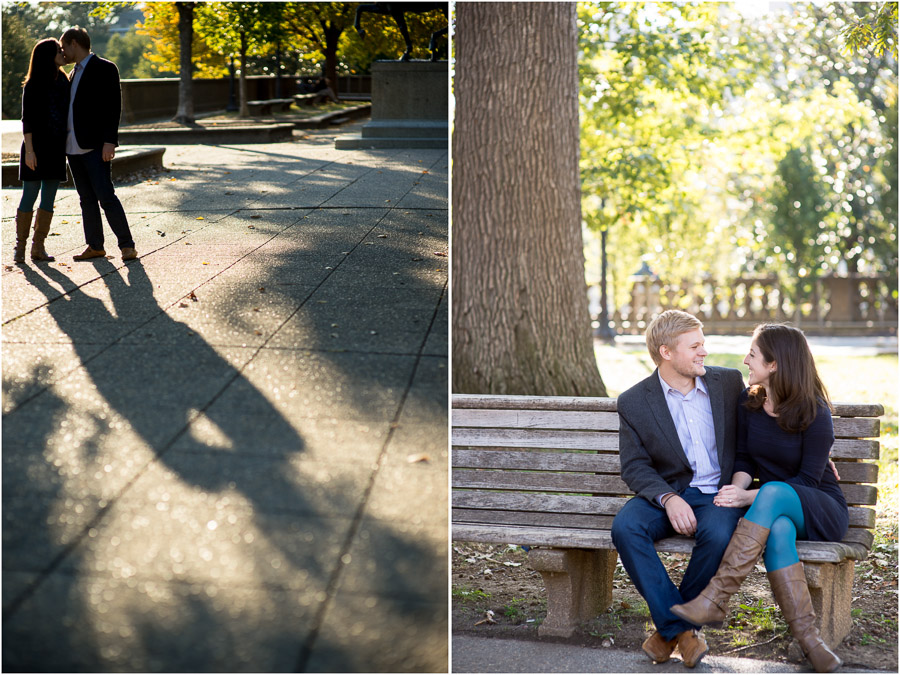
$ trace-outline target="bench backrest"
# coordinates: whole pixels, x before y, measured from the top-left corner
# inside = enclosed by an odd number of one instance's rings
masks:
[[[615,398],[454,395],[452,401],[453,523],[609,529],[616,513],[633,494],[619,477],[618,420]],[[850,508],[850,530],[843,541],[871,548],[875,521],[878,467],[880,422],[883,406],[836,403],[834,417],[835,443],[831,454],[840,474],[840,484]]]

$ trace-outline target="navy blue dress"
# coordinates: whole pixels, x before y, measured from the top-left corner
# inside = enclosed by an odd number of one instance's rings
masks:
[[[738,405],[736,457],[733,471],[743,471],[760,480],[761,484],[771,481],[782,481],[792,486],[800,497],[808,539],[812,541],[840,541],[846,533],[849,523],[849,515],[846,501],[835,477],[828,465],[829,453],[834,441],[832,414],[825,405],[821,406],[813,423],[804,432],[788,433],[780,428],[775,417],[770,416],[764,410],[750,411],[743,405],[749,398],[746,390],[740,396]]]

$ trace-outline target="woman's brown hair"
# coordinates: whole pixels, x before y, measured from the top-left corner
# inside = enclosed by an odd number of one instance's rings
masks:
[[[777,362],[777,369],[769,376],[769,386],[775,405],[774,410],[779,426],[784,430],[792,433],[805,431],[813,422],[821,405],[833,411],[827,392],[817,372],[814,360],[805,336],[798,328],[779,324],[761,324],[754,330],[753,338],[762,357],[767,362]],[[768,397],[766,389],[761,385],[750,386],[747,408],[751,410],[760,410]]]
[[[62,68],[56,65],[55,60],[60,48],[59,42],[53,38],[48,38],[38,42],[33,49],[30,60],[28,72],[23,82],[23,86],[31,81],[39,82],[51,82],[61,75],[65,78],[65,73]]]

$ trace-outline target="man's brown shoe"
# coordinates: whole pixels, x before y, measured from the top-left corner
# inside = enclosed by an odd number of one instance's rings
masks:
[[[704,638],[694,629],[690,629],[679,634],[676,638],[678,652],[680,653],[682,660],[684,666],[692,668],[698,664],[708,651],[708,647]]]
[[[137,259],[138,255],[136,249],[130,247],[126,247],[121,249],[122,257],[123,260],[130,260]]]
[[[107,256],[105,250],[96,250],[88,246],[82,253],[73,256],[73,260],[79,261],[92,259],[94,258],[103,257]]]
[[[677,644],[677,638],[667,641],[655,630],[652,635],[643,642],[642,649],[655,663],[663,663],[669,660]]]

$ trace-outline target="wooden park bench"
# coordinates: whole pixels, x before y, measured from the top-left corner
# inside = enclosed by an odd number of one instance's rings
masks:
[[[454,395],[452,401],[452,540],[529,546],[528,563],[542,575],[548,594],[548,613],[538,635],[570,637],[578,622],[592,619],[610,606],[617,555],[609,534],[614,515],[633,494],[619,476],[617,400],[608,398]],[[834,648],[851,630],[851,598],[855,560],[865,560],[873,542],[878,466],[881,405],[835,404],[834,422],[835,442],[832,453],[850,511],[850,529],[840,543],[798,541],[798,551],[805,569],[820,632],[828,644]],[[656,550],[671,553],[690,553],[694,539],[678,535],[658,541]]]
[[[247,102],[250,114],[255,116],[270,115],[273,111],[282,112],[289,112],[291,107],[294,102],[294,98],[277,98],[279,99],[256,100]]]

